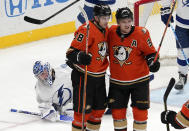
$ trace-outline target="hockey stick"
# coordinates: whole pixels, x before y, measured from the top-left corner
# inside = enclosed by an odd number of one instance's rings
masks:
[[[22,110],[12,109],[9,111],[14,112],[26,114],[38,116],[41,116],[41,114],[36,112],[31,112]]]
[[[175,79],[173,78],[171,78],[168,85],[163,97],[164,104],[164,108],[166,112],[167,110],[167,99],[171,90],[173,87],[175,83]],[[170,131],[169,124],[166,124],[167,130],[168,131]]]
[[[43,20],[41,20],[33,18],[26,16],[25,15],[24,20],[30,23],[37,24],[42,24],[49,20],[50,19],[57,15],[71,6],[80,1],[81,0],[77,0],[73,2],[62,9],[49,17]]]
[[[87,79],[87,64],[85,67],[84,85],[83,94],[83,100],[82,115],[82,131],[84,131],[85,116],[86,101],[86,93]],[[88,45],[89,31],[89,21],[86,13],[84,9],[80,6],[79,7],[79,8],[84,17],[85,20],[87,25],[87,29],[86,40],[86,50],[85,51],[87,55],[88,53]]]
[[[41,114],[36,112],[32,112],[23,110],[11,109],[10,108],[10,112],[13,112],[26,114],[30,115],[41,116]],[[73,121],[73,118],[70,116],[64,115],[60,115],[60,121],[69,122],[69,121]]]
[[[157,60],[160,50],[162,44],[167,30],[169,24],[174,10],[176,3],[177,0],[173,0],[173,4],[170,15],[169,14],[168,22],[167,20],[166,26],[164,30],[163,35],[160,42],[156,55],[154,60],[152,64]]]
[[[172,30],[178,44],[184,57],[187,64],[188,66],[189,64],[189,63],[185,53],[184,52],[184,51],[179,41],[174,28],[170,22],[170,26]]]

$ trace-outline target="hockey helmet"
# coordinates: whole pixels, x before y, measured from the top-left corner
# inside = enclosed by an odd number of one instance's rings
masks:
[[[125,8],[119,8],[116,12],[116,16],[117,22],[119,19],[130,18],[133,20],[133,14],[131,10],[127,7],[123,7]]]
[[[93,11],[94,16],[110,16],[111,14],[111,10],[109,6],[108,5],[104,5],[103,4],[99,5],[95,5]]]

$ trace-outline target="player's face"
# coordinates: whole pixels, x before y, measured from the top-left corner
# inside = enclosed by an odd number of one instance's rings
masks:
[[[42,79],[42,81],[47,79],[48,77],[48,72],[45,70],[38,76],[41,81]]]
[[[109,19],[110,21],[110,16],[100,16],[99,19],[99,24],[102,28],[106,28],[108,25]]]
[[[120,19],[118,23],[118,24],[120,27],[121,32],[125,34],[129,33],[131,30],[132,24],[133,22],[131,18],[126,18],[124,19]]]

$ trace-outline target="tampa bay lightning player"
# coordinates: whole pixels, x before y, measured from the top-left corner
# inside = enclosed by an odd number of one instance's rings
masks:
[[[183,48],[185,55],[186,53],[187,60],[189,60],[188,57],[189,59],[189,0],[177,0],[178,4],[176,11],[176,27],[175,31],[178,38],[179,43],[180,43],[182,48]],[[188,69],[187,63],[182,53],[179,45],[177,41],[177,53],[178,51],[177,60],[178,65],[179,81],[176,83],[175,88],[175,89],[182,90],[187,81]],[[170,7],[171,7],[172,0],[161,0],[162,4],[161,13],[161,20],[166,24],[171,11]],[[173,16],[171,19],[171,22],[173,22]]]
[[[50,64],[48,62],[44,63],[40,61],[36,61],[33,67],[33,71],[34,75],[37,79],[36,86],[35,84],[36,98],[38,103],[39,103],[38,107],[41,113],[41,118],[44,119],[55,122],[56,121],[61,121],[61,116],[63,115],[67,115],[71,116],[73,115],[73,111],[71,111],[73,107],[72,100],[72,89],[71,80],[70,76],[71,70],[68,66],[64,65],[57,68],[52,68]]]

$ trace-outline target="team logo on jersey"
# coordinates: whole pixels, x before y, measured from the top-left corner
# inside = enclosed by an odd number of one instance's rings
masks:
[[[184,7],[185,6],[189,7],[189,0],[182,0],[183,6]]]
[[[107,43],[106,42],[102,42],[98,44],[98,50],[99,48],[98,53],[100,56],[101,57],[98,57],[95,59],[103,61],[107,54]]]
[[[122,66],[125,65],[123,64],[127,65],[131,64],[131,62],[127,62],[127,61],[132,50],[133,49],[129,47],[119,46],[115,46],[113,47],[114,55],[114,56],[117,60],[114,61],[114,63],[119,63],[121,67]]]

